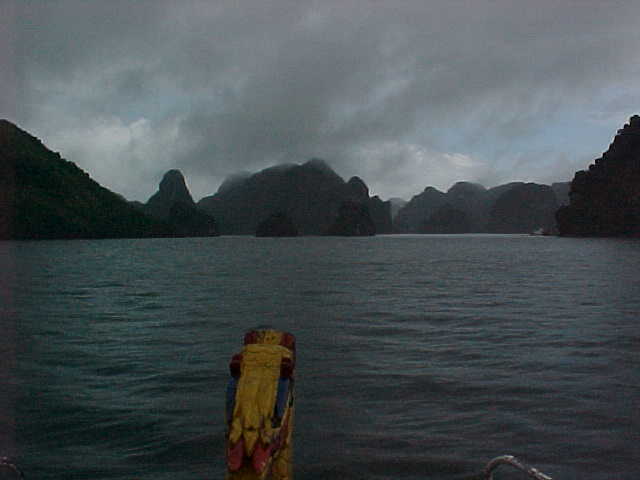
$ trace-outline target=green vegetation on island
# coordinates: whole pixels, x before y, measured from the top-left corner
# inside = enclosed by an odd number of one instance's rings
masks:
[[[45,147],[41,141],[6,120],[0,120],[0,239],[54,239],[144,237],[169,235],[173,233],[170,226],[141,213],[120,196],[101,186],[73,163],[65,160]]]

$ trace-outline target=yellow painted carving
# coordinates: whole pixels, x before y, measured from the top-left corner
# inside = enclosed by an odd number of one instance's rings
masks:
[[[266,445],[270,444],[281,428],[274,428],[272,422],[275,406],[281,364],[283,358],[293,359],[293,353],[287,348],[280,345],[283,333],[273,330],[258,331],[257,343],[244,346],[242,352],[241,373],[237,386],[234,409],[228,437],[231,444],[236,444],[242,437],[247,455],[251,456],[258,441]],[[290,425],[288,437],[273,460],[272,466],[259,475],[248,465],[243,466],[238,472],[228,473],[227,478],[235,480],[264,480],[268,478],[275,480],[292,480],[292,457],[291,436],[293,428],[293,408],[288,412]]]

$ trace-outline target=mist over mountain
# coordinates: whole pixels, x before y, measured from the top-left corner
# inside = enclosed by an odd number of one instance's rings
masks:
[[[526,233],[536,230],[555,231],[555,212],[570,200],[557,216],[563,234],[595,235],[636,234],[638,222],[638,153],[640,149],[640,117],[635,116],[619,132],[608,150],[585,172],[577,172],[572,183],[558,182],[551,186],[531,183],[513,182],[488,189],[478,183],[456,182],[446,193],[429,186],[406,203],[402,198],[387,202],[370,195],[368,185],[357,175],[345,181],[324,160],[314,159],[302,164],[279,164],[253,174],[246,172],[231,176],[220,185],[217,193],[195,203],[182,173],[176,169],[167,170],[154,194],[144,203],[126,201],[123,197],[100,186],[74,164],[47,149],[39,140],[6,120],[0,121],[0,237],[5,238],[98,238],[132,236],[206,236],[222,234],[258,234],[262,236],[307,235],[370,235],[376,233]],[[392,221],[393,204],[398,211]]]
[[[389,201],[391,205],[391,209],[392,221],[394,220],[401,208],[403,208],[408,202],[407,200],[400,198],[397,197],[393,197],[388,200]]]
[[[585,168],[610,139],[612,129],[630,116],[640,97],[636,57],[640,36],[640,2],[633,0],[565,2],[551,1],[440,0],[296,2],[277,0],[263,2],[211,1],[44,1],[4,0],[0,4],[0,112],[60,151],[104,186],[131,199],[147,202],[163,173],[174,168],[184,172],[195,200],[211,194],[234,171],[256,172],[280,163],[300,163],[316,155],[331,160],[332,168],[346,180],[356,174],[366,181],[372,194],[409,199],[430,184],[444,192],[458,180],[473,180],[488,187],[519,179],[544,184],[572,178],[575,171]]]
[[[426,187],[423,192],[412,197],[413,198],[400,209],[394,219],[393,227],[394,233],[422,233],[422,227],[426,219],[430,217],[439,207],[446,203],[446,194],[433,187]]]
[[[457,182],[445,193],[429,186],[420,194],[413,197],[398,213],[394,219],[394,233],[529,233],[540,228],[552,232],[555,228],[554,215],[559,203],[555,192],[562,196],[564,190],[559,183],[556,190],[548,186],[521,182],[513,182],[488,189],[479,184],[470,182]]]
[[[489,198],[486,188],[480,184],[469,182],[457,182],[446,192],[446,203],[452,207],[454,211],[464,212],[468,219],[468,228],[465,232],[475,232],[482,231],[485,226],[487,221],[488,205],[487,198]],[[464,231],[458,233],[465,233]]]
[[[555,194],[557,202],[561,206],[567,205],[570,203],[570,199],[569,195],[571,186],[571,182],[554,182],[551,186]]]
[[[197,206],[215,218],[222,234],[255,234],[258,225],[275,214],[282,214],[289,218],[301,235],[320,235],[328,233],[338,217],[341,208],[344,202],[353,202],[366,208],[373,222],[377,233],[389,233],[391,229],[390,203],[381,201],[378,197],[369,197],[368,186],[358,177],[353,177],[346,183],[324,160],[313,159],[301,165],[285,164],[271,167],[249,176],[238,176],[224,182],[216,194],[201,199]]]

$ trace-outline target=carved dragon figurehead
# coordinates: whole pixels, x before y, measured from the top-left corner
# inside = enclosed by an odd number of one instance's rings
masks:
[[[248,331],[244,338],[244,346],[241,352],[233,356],[230,365],[231,378],[228,385],[226,403],[227,430],[226,443],[227,480],[292,480],[292,447],[295,353],[295,338],[292,334],[269,329]]]

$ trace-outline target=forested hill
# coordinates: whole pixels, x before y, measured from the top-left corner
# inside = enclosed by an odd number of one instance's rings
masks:
[[[57,153],[51,151],[38,139],[6,120],[0,120],[0,239],[106,238],[159,236],[172,234],[172,228],[165,223],[153,219],[137,210],[122,197],[101,186],[73,163],[65,160]]]
[[[571,184],[570,195],[570,204],[557,212],[558,227],[561,235],[587,236],[631,236],[640,237],[640,116],[634,115],[618,132],[607,151],[584,171],[577,172]]]

